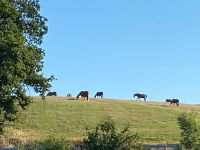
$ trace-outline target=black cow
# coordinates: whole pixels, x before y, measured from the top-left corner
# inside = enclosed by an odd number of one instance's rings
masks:
[[[97,92],[94,97],[95,98],[99,97],[102,98],[103,98],[103,92]]]
[[[170,103],[171,106],[172,104],[178,106],[179,106],[179,99],[172,99]]]
[[[170,102],[170,105],[173,105],[171,104],[178,106],[179,106],[179,99],[166,99],[166,102]]]
[[[57,96],[57,93],[55,92],[48,92],[46,96]]]
[[[134,95],[134,99],[136,96],[138,101],[139,100],[140,102],[140,98],[141,98],[145,99],[143,100],[146,101],[147,95],[146,94],[136,93]]]

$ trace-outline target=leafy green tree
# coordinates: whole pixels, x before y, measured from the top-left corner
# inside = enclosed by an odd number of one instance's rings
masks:
[[[114,121],[109,117],[108,117],[96,125],[96,128],[92,130],[88,130],[87,132],[87,136],[84,140],[83,145],[84,149],[89,150],[134,150],[141,150],[143,149],[143,145],[141,141],[141,137],[136,133],[134,134],[130,132],[128,127],[127,127],[121,131],[117,131],[117,129]]]
[[[4,133],[3,132],[4,125],[6,121],[12,121],[16,119],[16,115],[20,108],[25,109],[29,105],[31,101],[30,97],[26,95],[27,90],[31,87],[37,93],[44,97],[45,92],[50,88],[50,82],[55,78],[52,76],[48,77],[44,77],[42,73],[43,65],[43,59],[45,55],[44,51],[40,46],[43,41],[43,37],[47,32],[47,27],[45,24],[47,19],[39,14],[40,9],[39,0],[0,0],[0,133]]]
[[[194,149],[195,145],[195,144],[199,139],[198,140],[199,132],[199,127],[198,123],[196,119],[196,114],[192,113],[186,113],[184,112],[179,115],[177,119],[178,121],[179,128],[181,129],[181,137],[180,141],[183,146],[186,150],[190,150]]]

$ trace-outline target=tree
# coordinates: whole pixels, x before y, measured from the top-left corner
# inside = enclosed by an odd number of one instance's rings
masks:
[[[186,150],[190,150],[194,149],[195,143],[198,142],[199,138],[198,140],[199,132],[199,127],[198,123],[196,119],[196,114],[192,113],[186,113],[184,112],[179,115],[177,119],[178,121],[179,128],[181,129],[181,137],[180,141],[183,146]]]
[[[55,78],[52,76],[48,77],[44,77],[42,73],[43,65],[43,59],[45,55],[44,50],[40,46],[43,41],[43,37],[47,32],[47,27],[45,24],[47,19],[39,14],[40,9],[39,0],[0,0],[0,115],[0,133],[3,133],[3,129],[5,122],[9,121],[13,121],[16,119],[16,115],[20,108],[25,109],[30,104],[31,100],[30,96],[27,96],[26,93],[29,88],[33,88],[35,92],[40,94],[43,98],[45,93],[51,86],[50,82]]]

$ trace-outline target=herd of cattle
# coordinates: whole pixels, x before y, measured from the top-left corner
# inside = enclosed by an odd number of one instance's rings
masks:
[[[80,99],[78,98],[80,97],[85,100],[85,99],[89,100],[89,92],[87,91],[81,91],[81,93],[80,91],[76,97],[76,99]],[[145,100],[143,101],[146,101],[147,95],[145,94],[139,93],[135,93],[133,96],[134,98],[137,97],[137,99],[135,99],[140,101],[141,98]],[[166,102],[170,102],[170,105],[173,105],[171,104],[178,106],[179,106],[179,99],[166,99]],[[94,98],[103,98],[103,92],[97,92],[94,96]],[[57,93],[55,92],[50,92],[45,96],[57,96]],[[72,97],[72,95],[73,94],[69,93],[68,92],[67,97]]]

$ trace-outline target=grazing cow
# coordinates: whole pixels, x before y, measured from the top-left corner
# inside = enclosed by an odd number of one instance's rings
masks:
[[[146,101],[147,95],[146,94],[136,93],[134,95],[134,99],[136,96],[138,101],[139,100],[140,102],[140,98],[141,98],[145,99],[143,100]]]
[[[173,103],[173,105],[179,106],[179,99],[166,99],[166,102],[170,102],[170,107]]]
[[[80,95],[83,99],[87,98],[85,99],[89,100],[88,97],[89,93],[88,95],[88,91],[81,91],[77,96],[76,98],[78,99]]]
[[[170,103],[171,106],[172,104],[178,106],[179,106],[179,99],[172,99]]]
[[[103,92],[97,92],[94,97],[95,98],[100,97],[98,98],[103,98]]]
[[[57,93],[55,92],[48,92],[46,96],[57,96]]]

